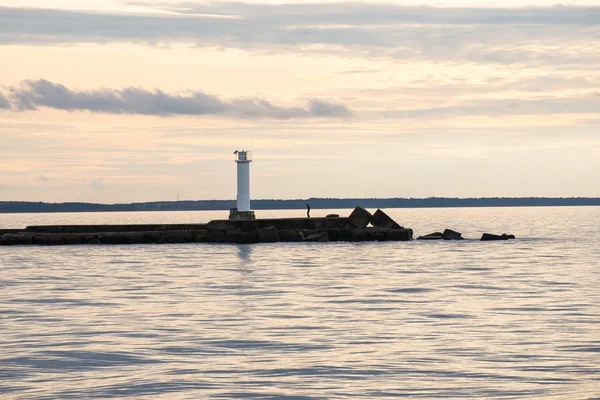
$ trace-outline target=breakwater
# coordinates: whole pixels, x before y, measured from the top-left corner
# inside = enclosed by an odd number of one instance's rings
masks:
[[[235,243],[239,244],[252,243],[294,242],[381,241],[407,241],[413,239],[413,230],[400,225],[379,209],[373,214],[361,207],[356,207],[348,217],[341,217],[337,215],[315,218],[244,219],[236,220],[214,220],[204,224],[155,224],[133,225],[59,225],[29,226],[24,229],[16,229],[0,230],[0,245],[68,245],[91,244],[142,244],[165,243]]]

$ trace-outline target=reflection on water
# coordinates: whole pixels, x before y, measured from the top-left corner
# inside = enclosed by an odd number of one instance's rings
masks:
[[[253,249],[256,246],[252,245],[237,245],[236,247],[238,252],[238,256],[242,267],[246,267],[251,261],[251,256]]]
[[[217,398],[292,398],[296,399],[421,397],[426,398],[595,398],[600,392],[600,275],[597,255],[600,239],[600,207],[562,208],[428,210],[389,210],[392,216],[421,234],[450,227],[473,239],[485,231],[515,233],[519,239],[503,243],[447,242],[220,245],[203,244],[0,248],[0,398],[110,398],[153,397],[180,399]],[[556,237],[556,228],[566,221],[576,235]],[[204,221],[215,218],[209,213],[187,215],[188,219]],[[146,218],[163,218],[149,212]],[[129,220],[144,218],[130,214]]]

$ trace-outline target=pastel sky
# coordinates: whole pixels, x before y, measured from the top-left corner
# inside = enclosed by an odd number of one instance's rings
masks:
[[[129,202],[181,199],[232,199],[236,196],[234,149],[253,150],[251,193],[253,198],[364,197],[410,197],[573,196],[600,197],[600,1],[400,1],[206,2],[167,0],[0,0],[0,200],[48,201]]]

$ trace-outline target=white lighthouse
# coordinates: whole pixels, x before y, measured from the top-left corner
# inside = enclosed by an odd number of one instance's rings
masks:
[[[251,152],[243,150],[239,151],[237,150],[233,153],[237,156],[235,160],[237,167],[237,208],[230,210],[230,219],[253,219],[256,217],[250,207],[250,164],[252,161]]]

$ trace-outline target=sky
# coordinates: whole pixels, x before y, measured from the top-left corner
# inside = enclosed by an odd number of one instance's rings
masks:
[[[0,201],[94,202],[109,203],[236,198],[236,169],[233,150],[252,150],[251,195],[255,199],[329,197],[600,197],[600,1],[505,0],[501,1],[331,1],[327,2],[139,0],[0,0]]]

